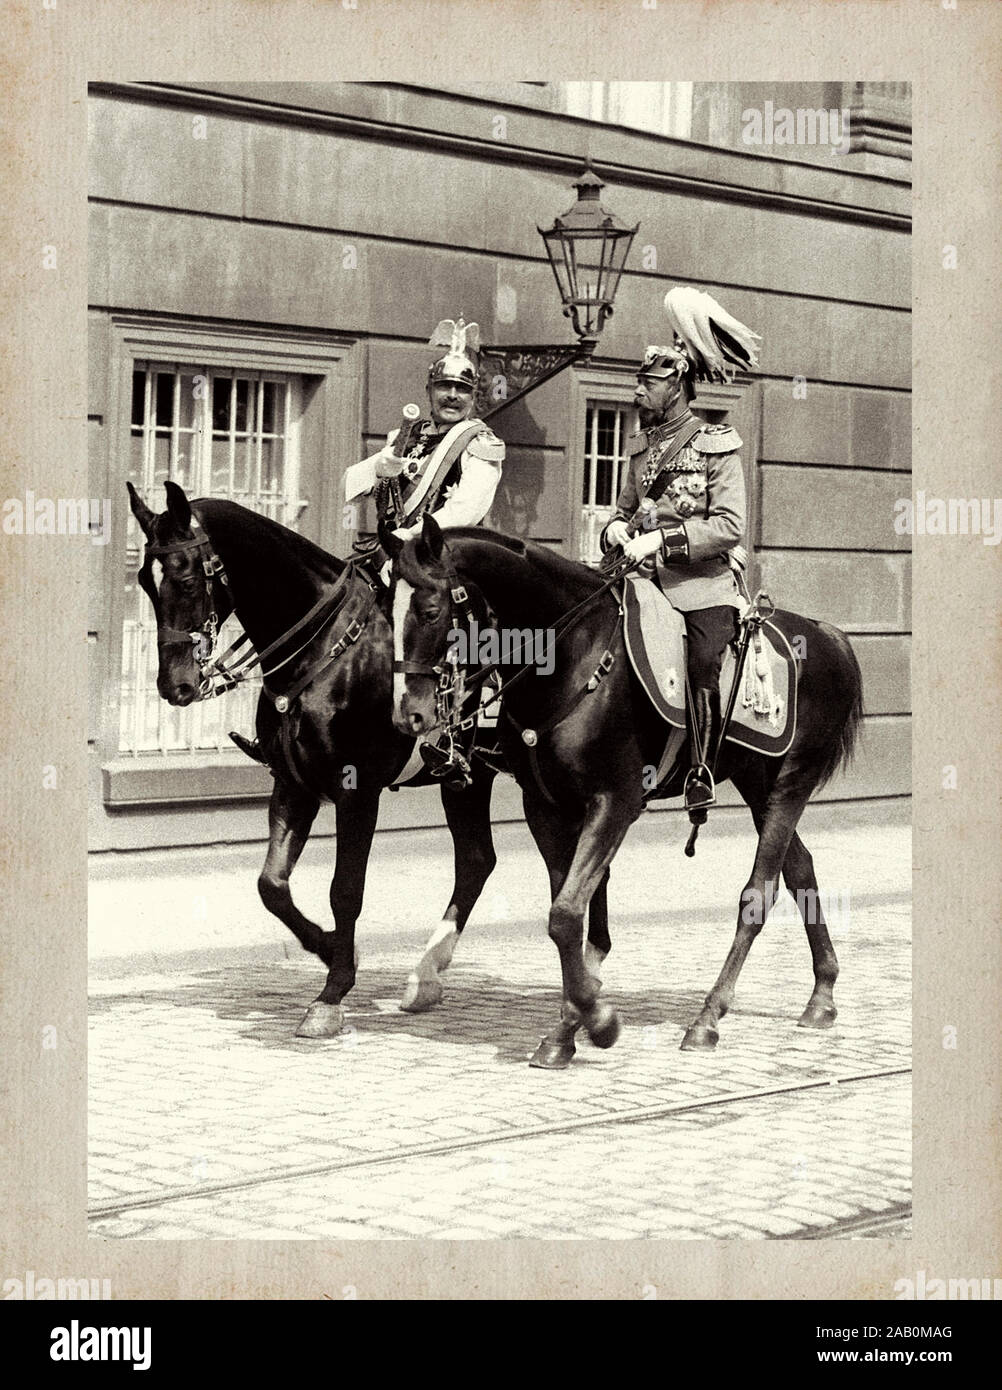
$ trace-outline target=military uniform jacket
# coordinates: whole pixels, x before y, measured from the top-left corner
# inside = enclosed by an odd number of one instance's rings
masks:
[[[728,551],[742,540],[746,522],[745,490],[740,455],[741,440],[734,429],[726,425],[704,425],[670,465],[668,484],[656,502],[657,527],[682,524],[685,534],[685,547],[666,564],[660,551],[650,572],[675,607],[684,612],[720,605],[742,606],[734,576],[728,564]],[[627,446],[630,457],[627,477],[612,520],[634,520],[640,531],[640,504],[659,470],[659,459],[669,454],[678,430],[658,426],[630,437]],[[603,530],[600,544],[607,549]]]
[[[398,525],[390,480],[376,478],[376,454],[347,469],[345,477],[345,501],[374,491],[379,520],[400,531],[416,536],[425,513],[431,513],[440,526],[478,525],[490,510],[501,475],[506,446],[485,423],[474,418],[444,430],[431,420],[421,420],[416,441],[407,452],[408,464],[397,480],[405,514],[404,526]],[[450,440],[473,431],[444,477],[435,479]],[[393,430],[386,439],[391,447],[399,431]]]

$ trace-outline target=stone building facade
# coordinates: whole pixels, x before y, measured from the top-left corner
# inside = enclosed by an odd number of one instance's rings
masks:
[[[487,344],[558,344],[572,342],[538,232],[573,201],[569,186],[587,159],[606,183],[603,202],[639,229],[611,318],[590,362],[569,368],[491,420],[508,445],[504,477],[489,524],[589,560],[623,465],[634,373],[645,346],[665,333],[660,301],[668,284],[699,284],[762,336],[761,370],[751,379],[703,393],[703,408],[728,414],[744,439],[755,575],[780,606],[837,623],[851,635],[865,675],[867,720],[864,747],[852,771],[828,788],[827,798],[899,797],[909,792],[909,553],[893,525],[895,499],[910,495],[910,120],[907,88],[900,84],[530,83],[456,85],[95,84],[89,98],[92,156],[89,411],[92,496],[113,499],[112,544],[91,548],[91,847],[100,850],[263,838],[268,776],[228,747],[226,729],[252,727],[253,691],[178,712],[156,700],[150,607],[134,583],[140,547],[123,488],[130,477],[159,510],[164,477],[175,477],[194,495],[226,495],[266,511],[342,555],[352,540],[340,493],[344,468],[376,447],[408,401],[422,402],[430,331],[443,316],[478,320]],[[434,792],[387,796],[381,825],[438,823]],[[520,815],[514,787],[498,794],[498,815]]]

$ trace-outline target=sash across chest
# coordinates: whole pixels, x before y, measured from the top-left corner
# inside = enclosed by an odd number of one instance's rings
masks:
[[[642,500],[655,502],[660,499],[672,480],[672,466],[703,427],[701,421],[695,420],[681,430],[679,435],[662,457],[657,472],[645,489]]]

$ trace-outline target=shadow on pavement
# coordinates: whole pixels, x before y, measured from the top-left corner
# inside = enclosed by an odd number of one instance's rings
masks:
[[[371,967],[363,972],[345,1004],[351,1033],[335,1039],[306,1040],[293,1036],[304,1012],[323,986],[322,969],[311,975],[304,970],[257,966],[207,971],[162,987],[116,993],[103,992],[90,999],[92,1017],[123,1011],[171,1007],[202,1010],[220,1019],[244,1023],[239,1036],[268,1048],[314,1051],[331,1045],[346,1048],[370,1038],[397,1035],[450,1044],[497,1045],[497,1059],[524,1065],[527,1053],[557,1020],[560,998],[558,987],[527,987],[465,966],[446,976],[444,1001],[426,1014],[404,1014],[394,1007],[406,982],[402,969]],[[636,991],[610,990],[605,997],[617,1008],[625,1028],[676,1026],[682,1032],[702,1003],[704,991],[664,989]]]

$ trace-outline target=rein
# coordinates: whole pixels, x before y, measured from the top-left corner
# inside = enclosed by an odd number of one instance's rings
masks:
[[[465,670],[456,663],[450,676],[449,663],[431,666],[409,661],[395,661],[393,671],[437,677],[436,706],[437,723],[427,733],[442,729],[449,745],[448,754],[453,757],[456,734],[472,727],[476,722],[478,711],[464,717],[462,712],[469,696],[501,669],[500,661],[481,665],[477,673],[467,680]],[[597,667],[584,686],[536,729],[522,728],[506,709],[504,715],[518,732],[528,749],[533,774],[543,794],[552,803],[553,799],[543,783],[538,769],[536,747],[540,734],[550,731],[570,715],[587,695],[593,692],[612,669],[616,658],[607,646]],[[593,606],[639,564],[635,561],[623,561],[601,586],[562,615],[551,632],[554,644],[577,624]],[[466,588],[460,582],[451,561],[447,561],[447,575],[453,607],[453,627],[459,611],[469,631],[474,617]],[[503,695],[535,666],[532,662],[522,665],[508,680],[503,682],[490,701],[491,705],[499,703]],[[611,642],[622,625],[623,615],[621,607]]]

